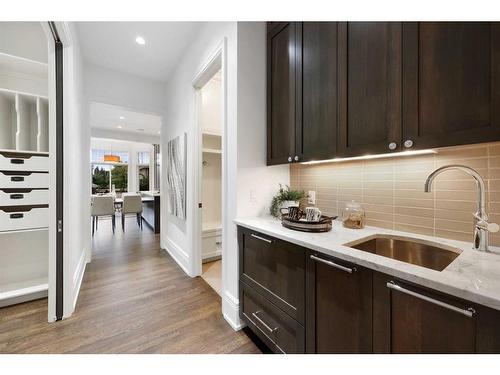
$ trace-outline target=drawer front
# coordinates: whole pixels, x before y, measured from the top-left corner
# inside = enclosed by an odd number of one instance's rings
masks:
[[[0,231],[10,231],[28,229],[43,228],[48,226],[48,219],[49,215],[48,210],[48,205],[44,205],[40,206],[20,206],[16,209],[11,207],[0,207]]]
[[[9,206],[28,205],[49,204],[49,190],[47,189],[40,190],[26,189],[0,189],[0,206]]]
[[[202,255],[203,259],[205,259],[221,255],[222,247],[222,237],[220,236],[208,236],[202,238]]]
[[[24,153],[6,152],[0,152],[0,170],[11,170],[34,171],[49,171],[49,156],[42,156],[35,154]]]
[[[305,353],[305,334],[303,326],[282,311],[246,284],[241,281],[240,289],[241,317],[258,336],[276,353]]]
[[[0,188],[49,188],[49,173],[24,172],[8,171],[2,170],[4,171],[0,171]]]
[[[304,324],[305,316],[305,249],[293,244],[250,230],[239,228],[240,268],[240,280],[249,285],[293,318]]]

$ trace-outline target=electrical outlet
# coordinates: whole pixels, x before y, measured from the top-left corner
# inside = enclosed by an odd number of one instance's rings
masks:
[[[316,192],[314,191],[308,191],[308,204],[315,204],[316,198],[315,196]]]

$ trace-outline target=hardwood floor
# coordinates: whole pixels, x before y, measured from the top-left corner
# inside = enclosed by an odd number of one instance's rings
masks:
[[[99,228],[93,240],[94,252],[92,261],[87,267],[75,313],[68,319],[51,324],[47,323],[47,300],[43,299],[0,309],[0,353],[261,353],[259,347],[243,332],[234,332],[222,317],[221,300],[217,293],[199,277],[192,279],[185,274],[165,251],[160,249],[159,236],[152,233],[145,224],[142,234],[130,219],[124,235],[118,225],[114,238],[111,234],[111,224],[105,221],[99,222]]]

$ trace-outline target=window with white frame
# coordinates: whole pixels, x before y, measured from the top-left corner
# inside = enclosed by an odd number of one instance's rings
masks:
[[[150,151],[141,151],[137,153],[137,169],[138,181],[139,191],[150,191]]]

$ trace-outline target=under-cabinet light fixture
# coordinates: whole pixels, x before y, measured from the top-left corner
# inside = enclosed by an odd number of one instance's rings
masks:
[[[146,43],[145,39],[141,36],[137,36],[135,40],[137,44],[141,45],[145,45]]]
[[[366,155],[353,157],[339,158],[324,160],[313,161],[303,162],[300,164],[306,165],[326,163],[339,162],[349,161],[364,160],[396,157],[411,156],[429,154],[434,154],[438,151],[431,149],[425,149],[427,150],[406,151],[391,153],[384,154]]]

